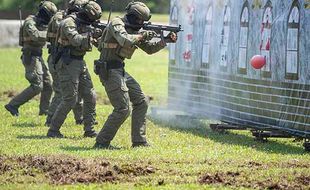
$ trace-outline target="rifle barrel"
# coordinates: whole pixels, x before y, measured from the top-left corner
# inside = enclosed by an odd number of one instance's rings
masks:
[[[19,6],[19,14],[20,22],[20,26],[22,26],[22,15],[21,6]]]

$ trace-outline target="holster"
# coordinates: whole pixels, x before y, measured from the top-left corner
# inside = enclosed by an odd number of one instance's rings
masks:
[[[94,62],[94,73],[104,80],[107,80],[108,78],[108,72],[107,63],[106,61],[96,60]]]

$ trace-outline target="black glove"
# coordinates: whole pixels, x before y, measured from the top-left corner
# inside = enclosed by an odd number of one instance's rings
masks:
[[[168,43],[176,43],[176,42],[178,38],[177,34],[175,32],[171,32],[166,36],[164,38],[165,42]]]
[[[91,33],[92,37],[93,38],[97,39],[101,37],[103,32],[100,28],[94,28]]]
[[[147,30],[145,31],[143,31],[141,32],[142,36],[142,41],[150,41],[157,33],[153,31]]]

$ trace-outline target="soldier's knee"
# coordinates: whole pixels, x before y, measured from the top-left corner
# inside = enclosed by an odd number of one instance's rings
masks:
[[[38,94],[42,92],[43,88],[43,83],[38,83],[40,84],[34,84],[30,85],[32,86],[32,88],[36,94]]]
[[[139,107],[139,109],[146,110],[147,110],[149,105],[149,100],[148,102],[146,98],[145,98],[143,99],[138,103],[134,104],[133,103],[133,107]]]
[[[71,96],[73,97],[65,98],[63,100],[66,106],[71,107],[69,108],[74,108],[76,106],[77,102],[77,97],[75,96]]]
[[[118,110],[118,112],[121,118],[125,120],[126,119],[128,118],[131,112],[130,107],[129,109],[129,105],[128,107],[120,110]]]

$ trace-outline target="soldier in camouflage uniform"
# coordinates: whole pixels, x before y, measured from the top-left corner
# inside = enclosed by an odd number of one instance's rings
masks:
[[[20,30],[20,45],[22,45],[22,57],[21,55],[22,62],[25,68],[25,76],[31,85],[23,91],[18,95],[13,98],[5,107],[13,116],[18,116],[19,114],[18,108],[22,105],[30,100],[35,96],[41,93],[40,108],[39,115],[43,115],[47,114],[49,103],[52,93],[52,81],[51,76],[43,60],[42,55],[42,49],[46,42],[47,26],[52,16],[57,12],[57,8],[53,2],[47,1],[43,1],[39,7],[39,11],[35,16],[31,15],[26,18],[23,25]]]
[[[69,14],[77,13],[85,5],[90,1],[88,0],[71,0],[68,7],[67,11],[60,11],[55,14],[52,18],[48,26],[47,37],[47,41],[50,42],[49,48],[48,67],[53,79],[53,86],[54,96],[51,102],[50,106],[48,110],[48,115],[46,119],[45,126],[49,126],[51,122],[51,120],[57,108],[60,103],[62,98],[60,85],[59,84],[59,79],[56,70],[55,64],[56,64],[53,59],[57,50],[56,43],[55,41],[58,28],[59,28],[60,22],[64,19],[66,15],[71,15]],[[73,109],[74,116],[75,118],[76,124],[82,124],[83,120],[83,116],[82,112],[83,106],[83,102],[81,97],[79,94],[78,99],[76,106]]]
[[[84,57],[87,51],[91,51],[92,47],[93,38],[89,29],[90,25],[100,18],[102,13],[100,6],[95,2],[91,1],[84,6],[82,10],[75,14],[70,15],[61,22],[58,32],[56,40],[58,44],[58,52],[60,56],[59,62],[55,57],[57,63],[56,67],[59,78],[62,95],[62,101],[58,107],[52,119],[50,127],[47,134],[48,137],[59,138],[63,137],[59,130],[71,109],[76,105],[78,94],[80,92],[84,102],[83,112],[84,124],[84,137],[94,137],[97,135],[93,128],[95,112],[96,96],[91,78],[85,62]]]
[[[130,114],[130,101],[132,104],[132,122],[131,133],[132,147],[149,146],[146,140],[146,115],[149,100],[143,93],[139,84],[133,77],[124,70],[125,63],[124,62],[125,59],[130,59],[137,48],[141,49],[147,53],[152,54],[158,52],[166,46],[166,40],[171,39],[173,35],[175,38],[177,34],[171,33],[163,40],[152,42],[149,41],[154,37],[155,33],[152,31],[141,31],[144,21],[148,21],[151,17],[149,8],[144,3],[138,2],[132,2],[126,8],[127,14],[122,18],[118,17],[112,20],[103,33],[99,47],[99,51],[101,51],[100,60],[95,63],[97,67],[97,72],[109,98],[114,110],[108,118],[99,134],[98,134],[94,148],[112,149],[117,148],[110,145],[110,143],[116,134],[117,131]]]

